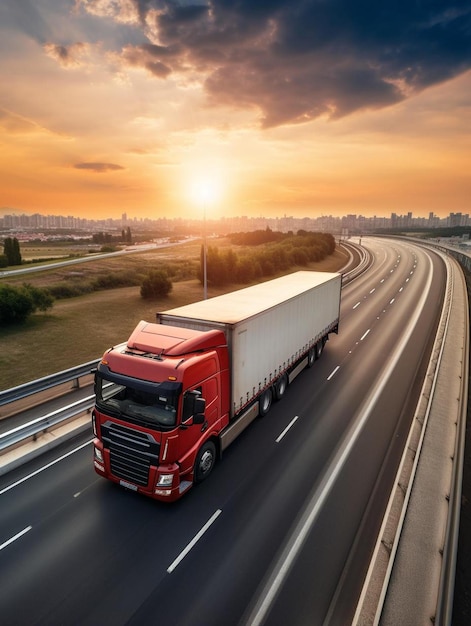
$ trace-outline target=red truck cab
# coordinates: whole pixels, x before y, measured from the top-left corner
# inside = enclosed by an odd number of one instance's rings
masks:
[[[229,404],[230,400],[228,351],[224,332],[217,330],[201,331],[140,322],[126,344],[118,345],[107,352],[98,366],[95,377],[96,406],[93,413],[94,433],[94,465],[97,473],[125,487],[159,500],[174,501],[195,483],[203,480],[210,472],[219,453],[219,434],[229,422]]]

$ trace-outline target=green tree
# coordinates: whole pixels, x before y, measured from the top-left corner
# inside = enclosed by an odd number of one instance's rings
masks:
[[[286,250],[279,246],[277,246],[271,250],[270,259],[274,266],[276,271],[284,271],[290,267],[290,262]]]
[[[132,243],[132,235],[130,227],[129,226],[125,229],[123,228],[121,232],[121,238],[122,242],[128,243]]]
[[[238,262],[238,258],[235,252],[231,249],[221,252],[217,246],[209,246],[206,251],[207,277],[208,283],[218,286],[222,286],[234,281],[236,269]],[[203,283],[204,248],[202,245],[200,260],[200,268],[198,272],[198,277],[201,283]]]
[[[219,286],[223,285],[228,281],[226,263],[224,257],[219,252],[219,248],[209,246],[207,252],[207,277],[208,283]]]
[[[13,238],[13,257],[14,263],[13,261],[12,265],[21,265],[22,261],[20,250],[19,242],[17,238]]]
[[[23,322],[35,311],[35,306],[32,297],[24,290],[13,287],[9,285],[0,285],[0,322],[3,324],[18,324]]]
[[[293,248],[291,252],[291,258],[294,264],[300,266],[307,266],[309,262],[309,258],[308,251],[302,247],[297,248]]]
[[[160,270],[151,270],[141,285],[140,294],[142,298],[149,299],[167,296],[171,291],[173,287],[172,283],[165,271]]]
[[[266,252],[261,252],[257,257],[258,262],[261,268],[262,274],[264,276],[272,276],[276,270],[273,262],[272,262],[270,254]]]
[[[235,275],[236,282],[244,284],[244,283],[248,283],[262,275],[260,264],[253,258],[247,256],[239,259]]]
[[[237,266],[238,262],[238,258],[235,252],[230,248],[225,252],[224,257],[224,261],[226,269],[227,278],[226,283],[231,281]]]
[[[21,265],[22,260],[20,250],[19,242],[17,238],[7,237],[4,242],[4,255],[7,257],[8,265]]]

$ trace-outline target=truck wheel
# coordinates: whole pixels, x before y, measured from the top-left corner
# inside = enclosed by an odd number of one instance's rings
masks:
[[[272,401],[272,391],[271,386],[264,391],[260,397],[259,402],[259,414],[264,417],[269,411],[271,407]]]
[[[316,345],[315,352],[316,359],[319,359],[321,356],[323,351],[324,345],[324,340],[322,339],[320,339],[317,343]]]
[[[288,385],[288,378],[286,374],[283,374],[277,381],[275,385],[275,397],[277,401],[281,399],[284,395],[287,389]]]
[[[194,477],[195,483],[200,483],[209,476],[216,462],[216,445],[211,441],[207,441],[200,449],[197,456],[194,469]]]

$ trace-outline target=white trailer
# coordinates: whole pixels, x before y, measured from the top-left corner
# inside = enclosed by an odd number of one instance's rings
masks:
[[[258,414],[268,412],[273,397],[278,400],[284,393],[288,384],[307,366],[311,366],[321,354],[330,332],[338,332],[341,285],[341,275],[337,273],[301,271],[219,296],[156,314],[160,324],[201,330],[219,329],[224,331],[229,350],[231,377],[231,419],[238,418],[248,410],[252,419]]]

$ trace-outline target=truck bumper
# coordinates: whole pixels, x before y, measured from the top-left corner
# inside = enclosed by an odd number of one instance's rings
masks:
[[[94,467],[97,474],[127,489],[157,500],[167,502],[173,502],[180,498],[193,484],[191,481],[180,481],[179,474],[179,467],[175,464],[155,467],[151,466],[149,470],[149,477],[147,485],[139,485],[129,480],[112,473],[109,452],[104,448],[102,442],[98,439],[94,439]]]

